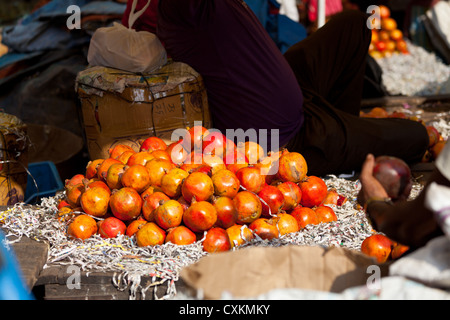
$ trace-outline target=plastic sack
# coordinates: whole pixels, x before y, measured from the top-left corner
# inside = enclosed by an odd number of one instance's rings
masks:
[[[134,0],[128,21],[129,29],[121,24],[115,23],[110,27],[98,28],[93,35],[90,44],[87,58],[90,65],[95,66],[104,66],[123,70],[133,72],[149,73],[159,68],[167,62],[167,54],[162,44],[155,34],[145,31],[137,31],[132,28],[133,24],[143,13],[148,7],[151,0],[148,1],[147,5],[137,12],[135,11],[137,0]]]

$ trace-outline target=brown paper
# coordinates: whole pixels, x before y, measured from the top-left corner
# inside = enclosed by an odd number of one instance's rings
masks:
[[[183,269],[180,274],[183,281],[187,286],[195,291],[201,289],[206,299],[220,299],[224,291],[228,291],[234,297],[253,297],[278,288],[298,288],[324,291],[337,293],[351,287],[365,284],[372,273],[367,271],[367,267],[375,264],[374,260],[359,252],[336,247],[326,249],[318,246],[302,246],[291,245],[280,247],[252,247],[230,252],[211,254],[203,258],[196,263]]]

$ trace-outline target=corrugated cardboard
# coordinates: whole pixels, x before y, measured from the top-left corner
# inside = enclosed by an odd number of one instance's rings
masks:
[[[201,289],[206,299],[220,299],[224,291],[238,298],[253,297],[278,288],[297,288],[339,293],[348,288],[366,284],[371,273],[367,271],[368,266],[377,264],[373,259],[359,252],[338,247],[324,248],[317,246],[304,246],[288,245],[281,247],[251,247],[229,252],[210,254],[182,270],[180,274],[182,280],[187,286],[190,291],[196,292]],[[386,275],[388,271],[381,268],[381,275]]]
[[[102,67],[95,67],[89,68],[79,73],[76,80],[78,94],[81,101],[81,108],[89,155],[91,159],[104,158],[108,157],[108,149],[119,143],[130,145],[135,149],[140,149],[137,140],[151,136],[157,136],[167,141],[171,140],[172,132],[176,129],[192,127],[195,121],[202,121],[202,126],[211,127],[211,119],[208,106],[206,90],[202,78],[197,72],[187,65],[179,62],[170,62],[155,73],[140,75],[114,69]]]

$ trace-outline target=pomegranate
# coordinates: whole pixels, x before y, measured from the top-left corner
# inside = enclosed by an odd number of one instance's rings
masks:
[[[190,173],[195,172],[201,172],[206,174],[211,177],[212,173],[212,169],[209,165],[203,164],[202,164],[190,170]]]
[[[227,144],[227,140],[226,136],[219,132],[209,130],[207,136],[206,134],[203,138],[202,147],[202,152],[204,155],[207,154],[211,154],[216,155],[222,158],[226,151]]]
[[[320,206],[316,207],[315,207],[314,211],[315,211],[319,221],[319,223],[325,223],[335,221],[337,221],[337,217],[334,211],[331,207],[323,205]]]
[[[177,245],[186,245],[194,243],[196,240],[196,235],[189,229],[185,226],[181,225],[167,230],[167,234],[165,239],[165,243],[169,242],[173,243]]]
[[[237,150],[234,144],[235,143],[230,140],[228,140],[227,144],[232,146],[228,147],[227,146],[226,152],[223,158],[223,163],[227,166],[231,164],[240,164],[238,165],[248,164],[249,160],[248,159],[243,152]]]
[[[285,213],[280,213],[276,215],[279,219],[277,223],[277,226],[280,233],[280,235],[284,235],[290,233],[298,232],[300,229],[296,219],[291,214]]]
[[[147,197],[155,192],[162,192],[162,189],[160,187],[150,186],[149,186],[140,194],[143,201]]]
[[[155,219],[154,210],[159,206],[161,202],[164,202],[170,200],[170,199],[167,195],[162,192],[156,191],[144,199],[142,206],[142,213],[144,217],[147,221],[154,221]]]
[[[239,246],[245,243],[254,239],[254,235],[252,231],[246,226],[248,225],[240,225],[236,224],[226,229],[227,232],[229,236],[232,247]]]
[[[178,198],[181,194],[181,188],[183,181],[187,178],[189,174],[185,171],[179,168],[172,169],[166,174],[162,177],[161,182],[161,190],[167,195],[172,198]]]
[[[242,146],[242,142],[239,142],[237,148],[238,151],[244,153],[248,160],[249,164],[255,164],[265,156],[265,154],[264,150],[257,142],[251,141],[246,141]]]
[[[103,180],[106,178],[107,172],[109,168],[112,164],[117,163],[122,164],[122,162],[116,159],[110,158],[106,158],[97,168],[97,178],[101,180]]]
[[[163,159],[168,161],[171,162],[171,157],[169,153],[165,150],[154,150],[156,151],[152,151],[151,154],[154,158],[159,159]]]
[[[120,234],[124,235],[126,231],[127,228],[124,222],[114,217],[109,217],[105,219],[99,224],[98,231],[98,232],[102,238],[112,238],[116,237]]]
[[[161,139],[155,136],[152,136],[140,141],[141,145],[140,147],[140,151],[147,151],[164,150],[167,148],[167,144]]]
[[[110,192],[106,191],[103,187],[92,187],[86,186],[84,191],[81,195],[80,204],[84,212],[88,214],[96,217],[100,217],[104,216],[107,212],[109,208]]]
[[[126,232],[125,234],[130,237],[131,237],[144,225],[149,221],[147,221],[143,219],[137,219],[132,221],[127,227]]]
[[[410,248],[408,247],[410,246],[403,245],[399,243],[392,241],[393,242],[393,246],[391,251],[391,255],[390,258],[393,259],[397,259],[404,255]]]
[[[374,176],[382,185],[391,199],[396,200],[402,199],[406,200],[411,192],[412,184],[411,172],[409,166],[402,160],[398,158],[390,156],[380,156],[375,159],[375,163],[373,171]]]
[[[257,235],[261,238],[265,240],[269,240],[280,237],[280,233],[277,224],[279,220],[279,218],[278,217],[274,217],[269,219],[265,218],[259,218],[254,221],[250,223],[249,228]]]
[[[187,202],[192,202],[193,197],[197,201],[202,201],[209,200],[212,196],[214,192],[214,188],[212,180],[207,174],[200,172],[193,172],[185,179],[182,185],[181,191],[183,196]]]
[[[247,224],[252,222],[261,217],[262,210],[262,206],[261,202],[257,196],[257,195],[251,192],[247,191],[240,191],[233,199],[234,205],[238,212],[238,216],[237,223],[240,224]]]
[[[115,159],[119,156],[124,152],[126,151],[130,151],[134,152],[134,151],[130,146],[123,144],[118,144],[114,146],[113,146],[108,150],[109,156],[110,158]]]
[[[306,161],[303,156],[299,153],[295,152],[285,152],[279,159],[277,176],[283,181],[289,181],[297,183],[301,181],[306,177],[307,171],[307,165]]]
[[[187,130],[186,134],[183,138],[183,145],[186,150],[190,151],[194,150],[201,151],[203,141],[203,137],[208,134],[208,130],[204,127],[203,126],[195,125]]]
[[[85,190],[87,186],[88,187],[98,187],[102,188],[109,194],[111,194],[111,190],[104,181],[103,181],[96,179],[88,180],[87,179],[83,180],[83,182],[85,185]]]
[[[175,164],[177,165],[181,165],[187,158],[189,154],[183,146],[183,142],[180,138],[180,141],[174,142],[169,145],[166,150],[170,156],[171,161]]]
[[[236,175],[228,169],[223,169],[213,174],[211,178],[213,183],[214,189],[214,194],[217,196],[225,196],[231,198],[233,198],[239,191],[240,186],[240,182]]]
[[[127,164],[127,163],[129,159],[135,152],[133,151],[125,151],[117,157],[114,159],[116,159],[123,163],[123,164]]]
[[[159,226],[165,230],[175,227],[179,226],[181,224],[184,210],[180,203],[178,201],[171,199],[161,204],[156,208],[154,213],[155,221]]]
[[[190,207],[184,212],[183,217],[183,221],[186,226],[194,232],[198,232],[205,231],[213,227],[217,220],[217,211],[211,203],[204,201],[196,201],[191,203]]]
[[[123,186],[135,189],[138,193],[142,193],[150,184],[150,174],[146,167],[140,164],[136,164],[129,167],[127,166],[121,177],[121,182]]]
[[[61,199],[58,203],[57,208],[58,210],[64,207],[70,207],[70,205],[65,199]]]
[[[78,184],[74,186],[66,191],[66,196],[65,198],[72,208],[79,207],[80,207],[80,202],[82,193],[85,191],[85,187],[84,183],[78,183]]]
[[[217,213],[217,220],[215,225],[225,229],[235,224],[238,217],[238,213],[231,198],[224,196],[214,198],[213,203]]]
[[[126,163],[129,166],[136,165],[134,164],[139,164],[145,166],[146,163],[151,160],[155,158],[150,152],[144,151],[140,151],[142,152],[137,152],[132,154],[128,159]]]
[[[430,125],[426,126],[426,127],[429,138],[429,147],[432,147],[440,140],[441,136],[439,132],[434,126]]]
[[[272,216],[278,214],[285,204],[285,200],[284,196],[278,188],[274,186],[270,185],[265,185],[258,194],[261,200],[262,206],[262,216],[267,218]]]
[[[161,183],[162,177],[172,169],[176,167],[175,166],[171,161],[163,159],[152,159],[146,163],[145,168],[147,169],[150,176],[150,185],[157,186],[161,186]]]
[[[361,246],[361,250],[363,253],[376,259],[378,263],[383,263],[387,261],[391,252],[393,243],[389,238],[381,234],[375,234],[368,237],[362,242]]]
[[[82,174],[77,174],[72,177],[73,178],[67,179],[65,181],[65,190],[67,190],[78,184],[83,183],[83,181],[85,178],[86,177]]]
[[[228,234],[224,228],[215,227],[208,230],[206,234],[205,238],[203,242],[203,250],[209,253],[212,253],[228,251],[231,249],[231,243]]]
[[[83,214],[74,218],[74,220],[68,225],[67,233],[70,237],[79,239],[84,240],[89,238],[97,232],[98,228],[95,219],[87,215]]]
[[[438,141],[430,150],[431,154],[433,159],[437,159],[439,155],[442,151],[444,148],[446,144],[446,140],[440,140],[442,141]]]
[[[249,166],[249,164],[247,163],[241,163],[243,164],[237,163],[231,163],[227,165],[226,164],[226,169],[236,174],[237,171],[242,168]]]
[[[299,186],[293,182],[289,181],[288,181],[280,183],[276,186],[281,192],[283,194],[284,200],[284,204],[282,208],[284,210],[288,211],[294,209],[300,203],[302,196],[302,192]]]
[[[250,166],[239,169],[236,173],[236,176],[239,180],[241,185],[245,190],[250,191],[255,193],[259,193],[265,184],[265,177],[260,173],[259,169],[253,166]]]
[[[136,240],[137,245],[140,247],[161,245],[165,242],[166,232],[155,223],[153,222],[148,222],[141,227],[135,234]]]
[[[122,187],[124,188],[113,190],[110,199],[110,207],[112,212],[115,217],[119,219],[124,221],[128,221],[132,220],[136,218],[140,215],[142,206],[142,200],[139,194],[135,189],[127,187]]]
[[[327,187],[324,181],[320,177],[312,176],[308,176],[299,183],[300,188],[302,193],[302,197],[299,203],[303,206],[309,207],[311,208],[315,206],[319,206],[324,200],[328,192]]]
[[[87,179],[91,179],[98,176],[97,173],[98,166],[105,160],[103,159],[94,159],[96,160],[89,161],[86,167],[86,171],[85,176]]]
[[[312,209],[307,207],[298,206],[292,210],[290,214],[295,218],[297,222],[300,229],[302,229],[306,227],[306,225],[313,224],[311,225],[319,224],[319,219],[317,216],[316,212]]]
[[[125,170],[125,164],[119,163],[113,163],[109,168],[106,175],[105,180],[107,185],[111,190],[114,189],[119,189],[123,187],[122,183],[121,182],[121,177]]]
[[[324,205],[331,205],[342,206],[347,200],[348,199],[344,196],[339,194],[338,193],[335,188],[328,190],[327,195],[322,203]]]
[[[58,221],[63,222],[68,221],[76,216],[75,215],[75,214],[70,206],[65,206],[58,209],[57,216]]]
[[[265,176],[266,183],[269,184],[276,179],[277,174],[279,165],[279,158],[284,151],[280,151],[276,152],[269,152],[267,157],[264,158],[254,165],[260,170],[261,174]]]
[[[219,155],[208,154],[204,154],[202,157],[203,164],[205,164],[211,167],[211,174],[214,174],[219,171],[226,168],[225,164],[223,162],[222,157],[218,156]]]

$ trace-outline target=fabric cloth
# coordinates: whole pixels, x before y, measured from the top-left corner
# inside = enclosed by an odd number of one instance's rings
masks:
[[[370,30],[364,26],[368,17],[359,11],[349,10],[336,15],[326,24],[306,39],[292,46],[284,55],[291,66],[304,95],[305,124],[295,137],[287,145],[288,150],[301,152],[307,161],[309,174],[322,175],[333,173],[346,173],[360,169],[367,154],[396,156],[409,163],[420,161],[429,143],[425,127],[420,123],[404,119],[382,119],[360,118],[359,114],[368,47],[371,39]]]
[[[204,79],[208,95],[208,100],[215,128],[225,134],[226,129],[241,129],[245,131],[252,129],[268,129],[267,142],[272,140],[271,129],[279,130],[279,146],[287,143],[300,128],[303,122],[302,93],[293,73],[283,56],[253,12],[243,0],[224,0],[220,1],[200,0],[185,1],[173,0],[160,0],[157,35],[163,42],[169,55],[174,59],[188,64],[201,74]]]

